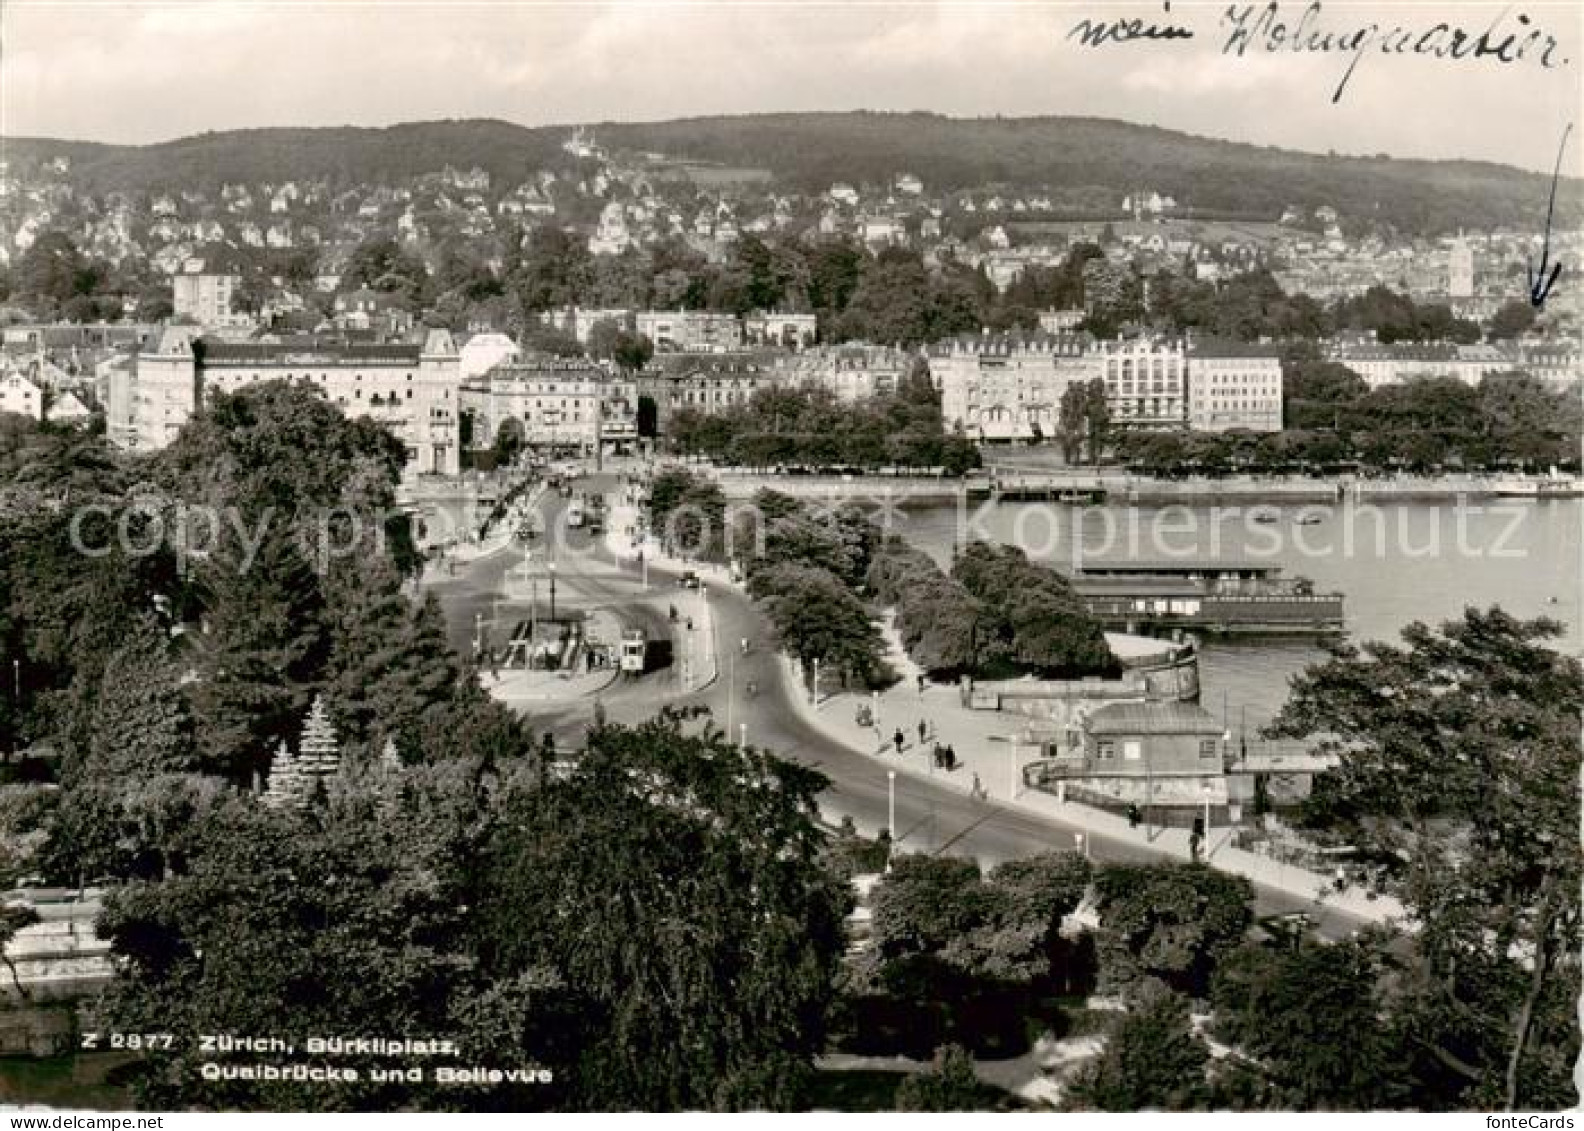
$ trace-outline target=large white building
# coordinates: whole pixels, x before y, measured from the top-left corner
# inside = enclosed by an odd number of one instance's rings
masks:
[[[1188,375],[1187,353],[1182,343],[1140,338],[1135,340],[1101,343],[1097,354],[1113,426],[1125,429],[1168,429],[1182,427],[1187,421]]]
[[[1474,263],[1472,248],[1466,239],[1460,237],[1451,244],[1448,255],[1448,277],[1447,294],[1450,299],[1468,299],[1474,295],[1475,280]]]
[[[746,316],[744,328],[746,342],[751,345],[761,345],[782,346],[797,349],[812,346],[817,339],[817,315],[810,313],[755,312]]]
[[[914,357],[899,348],[853,343],[808,349],[796,354],[774,359],[773,374],[789,386],[824,389],[843,402],[850,403],[876,396],[895,394]]]
[[[1237,429],[1261,432],[1279,432],[1283,425],[1283,372],[1278,352],[1274,347],[1233,342],[1191,342],[1188,353],[1188,426],[1195,431],[1218,432]]]
[[[1492,345],[1413,344],[1397,343],[1386,345],[1373,343],[1345,342],[1333,345],[1328,352],[1329,359],[1341,364],[1359,374],[1371,388],[1400,383],[1416,377],[1453,377],[1470,385],[1476,385],[1487,374],[1512,370],[1520,367],[1518,358],[1512,353]]]
[[[980,441],[1023,441],[1053,438],[1059,432],[1061,403],[1070,386],[1098,379],[1103,382],[1113,427],[1121,429],[1281,430],[1282,379],[1279,358],[1269,348],[1208,342],[1191,350],[1184,343],[1144,338],[1102,343],[1083,333],[1020,337],[984,336],[942,343],[928,352],[930,373],[940,391],[944,424]]]
[[[1041,335],[1024,338],[983,337],[958,339],[935,346],[929,353],[930,373],[941,393],[943,421],[948,429],[961,428],[971,439],[991,441],[1051,438],[1057,433],[1062,398],[1069,386],[1101,376],[1102,368],[1087,335]]]
[[[462,385],[459,402],[472,418],[472,447],[479,449],[492,447],[503,427],[516,431],[522,441],[531,446],[592,452],[597,443],[619,443],[636,438],[637,392],[633,380],[614,376],[587,360],[531,355],[519,361],[501,364]]]
[[[741,321],[733,314],[701,311],[642,311],[636,315],[636,332],[649,339],[658,352],[690,352],[735,350],[743,345],[743,331]]]
[[[167,447],[211,392],[233,392],[263,381],[309,382],[350,417],[367,416],[389,428],[406,445],[409,472],[455,474],[459,471],[459,353],[448,330],[430,329],[422,342],[364,344],[313,340],[235,343],[205,339],[197,327],[172,326],[153,351],[139,355],[132,370],[111,373],[107,433],[114,442],[137,451]]]
[[[248,315],[232,312],[232,297],[240,287],[240,275],[206,270],[202,259],[189,259],[184,263],[180,272],[172,276],[172,303],[175,316],[190,318],[202,326],[230,326],[251,324]]]

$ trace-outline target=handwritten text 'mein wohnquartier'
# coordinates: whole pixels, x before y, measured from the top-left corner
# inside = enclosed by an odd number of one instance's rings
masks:
[[[1451,61],[1507,65],[1528,62],[1549,70],[1568,64],[1555,37],[1536,25],[1527,14],[1506,8],[1482,27],[1427,19],[1418,24],[1338,23],[1328,19],[1320,0],[1307,4],[1296,17],[1274,0],[1264,6],[1230,4],[1221,15],[1222,54],[1240,57],[1250,54],[1333,54],[1351,57],[1331,99],[1339,102],[1356,70],[1367,55],[1432,57]],[[1159,42],[1195,38],[1193,28],[1172,21],[1171,4],[1162,5],[1167,20],[1155,22],[1137,19],[1081,20],[1069,31],[1067,38],[1089,47],[1135,42]]]

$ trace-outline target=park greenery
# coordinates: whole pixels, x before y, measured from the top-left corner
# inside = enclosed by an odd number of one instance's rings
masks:
[[[911,657],[936,678],[976,677],[989,679],[1030,673],[1045,678],[1077,678],[1115,673],[1117,666],[1101,631],[1065,578],[1051,569],[1031,562],[1019,548],[974,542],[960,549],[948,575],[927,554],[892,534],[875,553],[865,582],[878,601],[895,609],[896,628]]]
[[[4,433],[0,633],[21,693],[5,695],[3,815],[6,879],[108,888],[101,930],[112,943],[119,974],[101,1005],[106,1025],[184,1033],[174,1048],[126,1069],[125,1083],[143,1106],[288,1109],[796,1108],[823,1040],[848,898],[814,818],[820,775],[726,742],[716,728],[668,714],[631,728],[597,725],[570,768],[547,775],[552,752],[516,715],[484,696],[466,661],[451,652],[437,605],[405,592],[415,560],[403,527],[383,525],[402,456],[383,431],[349,420],[307,388],[268,384],[213,401],[168,450],[149,460],[112,455],[95,439],[46,431]],[[456,1040],[461,1063],[550,1070],[554,1083],[473,1091],[370,1078],[339,1091],[297,1082],[198,1081],[197,1032],[417,1035]],[[307,746],[308,704],[324,712],[315,739],[340,769],[273,805],[281,747]],[[72,519],[82,503],[101,508],[78,532],[102,557],[73,548]],[[235,517],[221,534],[193,525],[203,505]],[[343,551],[324,554],[322,521]],[[344,1061],[368,1070],[381,1058]]]
[[[1332,658],[1299,676],[1272,732],[1278,736],[1311,739],[1338,758],[1337,768],[1321,776],[1306,811],[1311,824],[1337,832],[1357,848],[1356,878],[1397,896],[1419,922],[1396,1002],[1412,1035],[1410,1063],[1421,1102],[1458,1106],[1545,1108],[1575,1103],[1570,1075],[1579,1044],[1572,1016],[1579,993],[1580,867],[1578,792],[1584,677],[1578,660],[1554,647],[1564,628],[1549,620],[1520,621],[1497,609],[1474,610],[1436,630],[1416,622],[1403,631],[1401,644],[1338,645]]]
[[[667,442],[679,454],[706,457],[717,463],[760,469],[885,468],[936,470],[956,477],[981,465],[977,447],[965,437],[944,430],[938,393],[926,373],[915,370],[903,379],[895,394],[871,396],[855,403],[843,402],[827,390],[815,388],[760,388],[746,402],[714,413],[685,408],[672,415],[667,426]]]
[[[1338,363],[1310,360],[1285,364],[1283,432],[1263,434],[1241,431],[1198,433],[1184,431],[1120,434],[1114,443],[1117,458],[1139,472],[1167,476],[1268,472],[1402,471],[1578,469],[1584,436],[1584,409],[1577,396],[1556,392],[1525,373],[1490,374],[1474,387],[1452,377],[1424,377],[1371,389],[1360,376]]]
[[[747,508],[729,509],[718,484],[688,469],[674,466],[659,473],[651,483],[648,506],[650,527],[660,534],[663,549],[704,560],[739,563],[749,592],[769,618],[779,647],[797,660],[810,684],[816,660],[844,686],[880,687],[895,678],[884,662],[885,642],[876,622],[887,609],[894,610],[896,628],[909,655],[935,678],[1037,675],[1053,679],[1115,673],[1117,666],[1100,629],[1064,577],[1032,562],[1019,550],[976,542],[962,549],[947,576],[928,555],[884,530],[874,516],[855,503],[827,509],[765,488]]]
[[[153,1108],[413,1110],[798,1109],[818,1093],[823,1052],[910,1057],[929,1064],[893,1092],[903,1111],[1010,1106],[977,1075],[975,1059],[1022,1057],[1040,1036],[1099,1035],[1103,1047],[1065,1083],[1073,1109],[1559,1109],[1576,1103],[1580,859],[1577,799],[1584,678],[1553,624],[1474,609],[1439,629],[1410,625],[1401,642],[1342,645],[1299,677],[1272,733],[1315,742],[1335,759],[1299,816],[1313,834],[1353,846],[1345,879],[1400,899],[1414,922],[1327,943],[1261,928],[1248,882],[1197,863],[1097,863],[1056,852],[982,869],[950,855],[892,856],[890,842],[825,832],[816,805],[829,783],[818,772],[732,741],[699,712],[668,711],[631,726],[598,721],[564,758],[480,690],[468,661],[452,652],[438,606],[409,594],[418,557],[391,504],[402,453],[382,431],[346,418],[311,390],[273,382],[213,400],[163,454],[115,454],[96,436],[3,422],[0,443],[0,644],[17,680],[0,717],[0,872],[59,885],[106,888],[101,924],[118,970],[99,1007],[105,1026],[130,1033],[384,1034],[455,1041],[458,1063],[549,1070],[550,1082],[468,1090],[371,1076],[383,1058],[345,1058],[364,1078],[339,1090],[288,1081],[196,1081],[197,1043],[148,1054],[121,1070],[135,1102]],[[882,678],[873,603],[888,604],[939,656],[1064,672],[1108,660],[1057,578],[1010,551],[967,545],[948,576],[849,506],[828,514],[765,491],[750,516],[732,515],[717,486],[682,469],[657,476],[649,499],[655,530],[686,530],[701,557],[738,560],[788,652],[859,682]],[[309,731],[337,768],[279,805],[261,787]],[[890,865],[873,883],[869,945],[849,949],[850,878]],[[933,590],[940,629],[900,599]],[[225,507],[237,520],[216,532],[197,519],[199,506]],[[25,911],[5,910],[0,940],[29,924]]]
[[[1105,1037],[1103,1049],[1065,1082],[1064,1103],[1083,1110],[1550,1110],[1575,1104],[1580,890],[1576,783],[1584,692],[1578,661],[1552,647],[1560,626],[1473,609],[1437,630],[1411,625],[1400,644],[1337,645],[1334,656],[1300,675],[1274,733],[1319,740],[1338,762],[1320,777],[1303,818],[1313,831],[1355,846],[1345,878],[1401,899],[1415,927],[1373,927],[1343,941],[1323,942],[1255,921],[1251,885],[1201,864],[1107,864],[1084,880],[1077,856],[1024,861],[1014,886],[1044,894],[1021,906],[1068,914],[1076,890],[1098,925],[1088,933],[1045,933],[1048,920],[1005,915],[1010,876],[999,869],[986,878],[971,863],[937,857],[899,857],[872,892],[874,946],[855,967],[842,1038],[870,1052],[956,1044],[981,1056],[1010,1054],[1020,1023],[1060,1034],[1078,1024]],[[1070,995],[1093,985],[1121,1007],[1108,1020],[1076,1008]],[[938,1065],[928,1095],[944,1089]],[[931,975],[908,981],[922,963]]]

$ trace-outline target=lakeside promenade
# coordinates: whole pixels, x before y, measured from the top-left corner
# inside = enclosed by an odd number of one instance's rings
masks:
[[[889,662],[902,678],[890,688],[871,693],[824,691],[816,704],[796,662],[781,656],[780,669],[790,700],[807,723],[835,743],[873,760],[879,769],[896,772],[901,789],[907,779],[927,780],[969,795],[977,779],[990,803],[1133,845],[1166,858],[1190,860],[1189,832],[1184,829],[1147,829],[1107,812],[1023,786],[1021,770],[1008,740],[1021,721],[999,712],[975,711],[962,705],[956,687],[929,683],[919,690],[917,669],[888,628]],[[1231,842],[1232,828],[1212,828],[1207,844],[1209,865],[1309,903],[1331,907],[1365,922],[1403,921],[1406,912],[1394,898],[1383,896],[1372,898],[1354,885],[1337,892],[1330,877],[1235,847]],[[675,558],[662,554],[651,540],[642,547],[649,564],[670,571],[695,570],[713,595],[730,591],[738,600],[750,600],[724,566]],[[612,508],[605,542],[614,556],[637,567],[638,546],[628,531],[636,527],[638,509],[624,498]],[[954,772],[935,769],[930,753],[935,742],[952,745],[960,764]],[[858,724],[858,710],[866,704],[879,721],[878,727]],[[896,830],[898,848],[909,850],[909,829]],[[1053,840],[1052,848],[1084,849],[1084,845]],[[895,753],[895,731],[903,733],[902,753]],[[919,743],[918,722],[927,722],[926,739]]]
[[[1102,501],[1095,505],[1243,504],[1294,505],[1484,499],[1514,495],[1512,480],[1494,476],[1278,477],[1247,475],[1166,479],[1133,474],[1117,469],[1078,469],[1048,470],[991,468],[987,472],[962,478],[924,475],[785,475],[703,465],[688,465],[717,482],[728,499],[743,500],[766,488],[797,498],[810,500],[875,502],[893,505],[934,505],[1001,498],[1011,501]],[[1575,496],[1584,495],[1584,482],[1558,479],[1558,485]]]

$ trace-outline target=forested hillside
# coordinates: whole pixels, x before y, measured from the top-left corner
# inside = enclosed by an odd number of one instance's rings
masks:
[[[1418,233],[1543,222],[1549,178],[1490,163],[1335,157],[1228,142],[1115,121],[1088,118],[958,119],[931,114],[855,113],[797,113],[691,119],[657,123],[606,123],[595,126],[596,138],[607,147],[770,169],[786,189],[821,190],[836,181],[882,184],[902,170],[921,176],[928,192],[990,186],[1048,189],[1056,204],[1119,200],[1140,189],[1172,195],[1195,214],[1273,219],[1288,205],[1312,208],[1328,204],[1356,223],[1375,222]],[[21,163],[61,154],[73,159],[72,178],[87,191],[216,188],[222,183],[324,178],[341,183],[383,182],[453,167],[486,169],[499,186],[520,182],[530,170],[570,164],[560,146],[566,126],[527,128],[494,119],[403,124],[386,128],[264,129],[211,133],[150,146],[110,146],[39,139],[7,140],[7,157]],[[1558,221],[1569,226],[1584,218],[1584,183],[1572,180],[1558,197]]]

